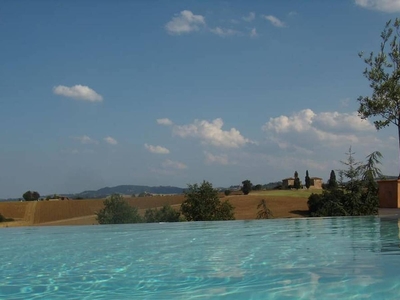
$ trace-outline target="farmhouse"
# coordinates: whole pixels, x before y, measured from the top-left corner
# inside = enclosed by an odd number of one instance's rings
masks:
[[[323,184],[322,178],[316,177],[311,177],[310,180],[310,189],[322,189],[322,182]],[[291,187],[293,187],[295,178],[291,177],[283,179],[282,180],[282,188],[284,189],[288,189]]]
[[[282,180],[282,188],[284,189],[288,189],[288,188],[293,186],[294,184],[294,180],[296,180],[292,177],[288,177],[290,178],[286,178]]]
[[[311,177],[310,180],[310,188],[317,189],[322,189],[322,182],[323,184],[322,178],[316,177]]]

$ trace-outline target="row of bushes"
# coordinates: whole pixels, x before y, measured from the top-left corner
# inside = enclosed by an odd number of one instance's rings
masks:
[[[221,201],[217,190],[213,188],[211,183],[204,181],[200,186],[196,184],[192,185],[188,185],[188,189],[185,190],[185,199],[181,205],[180,211],[177,211],[169,205],[165,205],[161,209],[151,208],[146,210],[143,217],[139,214],[138,209],[129,205],[121,195],[113,195],[104,201],[104,208],[97,213],[97,219],[100,224],[114,224],[163,222],[194,221],[209,221],[234,220],[234,208],[229,201]],[[265,200],[262,200],[257,208],[259,209],[257,216],[258,219],[272,218],[272,214],[266,205]]]

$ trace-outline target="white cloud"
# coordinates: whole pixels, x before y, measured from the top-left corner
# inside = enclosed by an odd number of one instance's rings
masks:
[[[228,165],[229,163],[229,161],[227,155],[223,154],[219,155],[213,155],[213,154],[206,151],[204,152],[205,156],[205,162],[208,164],[215,164]]]
[[[86,135],[82,135],[84,136],[71,137],[74,139],[79,141],[80,143],[85,144],[98,144],[98,141],[95,140]]]
[[[263,15],[263,18],[271,22],[272,25],[276,27],[286,27],[286,24],[280,20],[276,17],[272,15]]]
[[[173,123],[170,119],[166,118],[160,118],[162,119],[157,119],[157,123],[161,125],[169,126],[173,124]]]
[[[107,137],[105,137],[104,140],[105,142],[111,145],[116,145],[118,144],[117,140],[116,140],[113,138],[109,136]]]
[[[330,129],[342,132],[351,130],[358,131],[374,131],[375,127],[371,123],[364,119],[362,119],[358,116],[357,112],[349,113],[327,112],[322,112],[314,116],[313,121],[316,127],[327,130],[331,130]]]
[[[241,32],[232,29],[220,28],[222,27],[217,27],[215,28],[211,28],[210,31],[211,32],[221,37],[231,36],[236,35],[241,35]]]
[[[147,150],[152,153],[159,154],[169,154],[170,152],[167,148],[160,146],[155,146],[146,144],[144,145]]]
[[[60,85],[53,88],[53,92],[54,94],[72,98],[77,99],[83,100],[91,102],[101,102],[103,99],[103,97],[92,89],[87,86],[79,85],[77,85],[70,87]]]
[[[180,169],[181,170],[185,169],[188,167],[185,164],[180,162],[174,161],[167,159],[162,164],[163,167],[166,168]]]
[[[253,12],[251,12],[246,16],[242,17],[243,20],[247,22],[250,22],[254,20],[256,16],[257,15]]]
[[[198,31],[200,28],[200,26],[206,26],[205,18],[201,15],[194,15],[191,11],[187,10],[183,10],[178,14],[173,17],[171,21],[168,22],[165,26],[165,28],[169,34],[174,35],[178,35],[192,32],[193,31]]]
[[[253,38],[258,36],[258,34],[256,30],[256,28],[252,28],[250,32],[250,37],[252,37]]]
[[[218,118],[209,123],[207,120],[195,120],[194,123],[180,126],[176,125],[173,128],[173,133],[183,138],[190,137],[199,138],[203,143],[208,144],[219,147],[234,148],[238,148],[243,146],[248,143],[251,143],[251,141],[242,136],[238,130],[232,127],[229,131],[222,130],[223,122],[221,118]]]
[[[288,116],[281,116],[271,119],[261,128],[266,132],[270,134],[269,139],[278,144],[281,149],[299,147],[304,150],[311,146],[323,145],[331,147],[364,143],[376,141],[375,137],[369,135],[375,131],[374,127],[368,120],[363,120],[355,113],[347,113],[329,112],[315,113],[310,109],[305,109]]]
[[[398,0],[355,0],[355,3],[360,6],[364,8],[375,10],[377,10],[390,13],[400,12],[400,1]]]

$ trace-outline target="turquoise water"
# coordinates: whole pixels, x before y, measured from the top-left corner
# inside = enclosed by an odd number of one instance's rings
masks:
[[[399,219],[360,216],[359,218],[290,219],[254,221],[204,222],[157,224],[135,224],[129,225],[5,228],[0,230],[1,243],[0,252],[0,299],[247,299],[400,299],[400,260]]]

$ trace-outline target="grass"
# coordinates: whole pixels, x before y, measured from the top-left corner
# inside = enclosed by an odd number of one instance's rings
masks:
[[[258,196],[269,196],[286,197],[307,198],[313,193],[316,194],[321,194],[323,190],[316,189],[304,190],[300,189],[302,190],[273,190],[257,191],[253,191],[249,194],[251,195]]]

